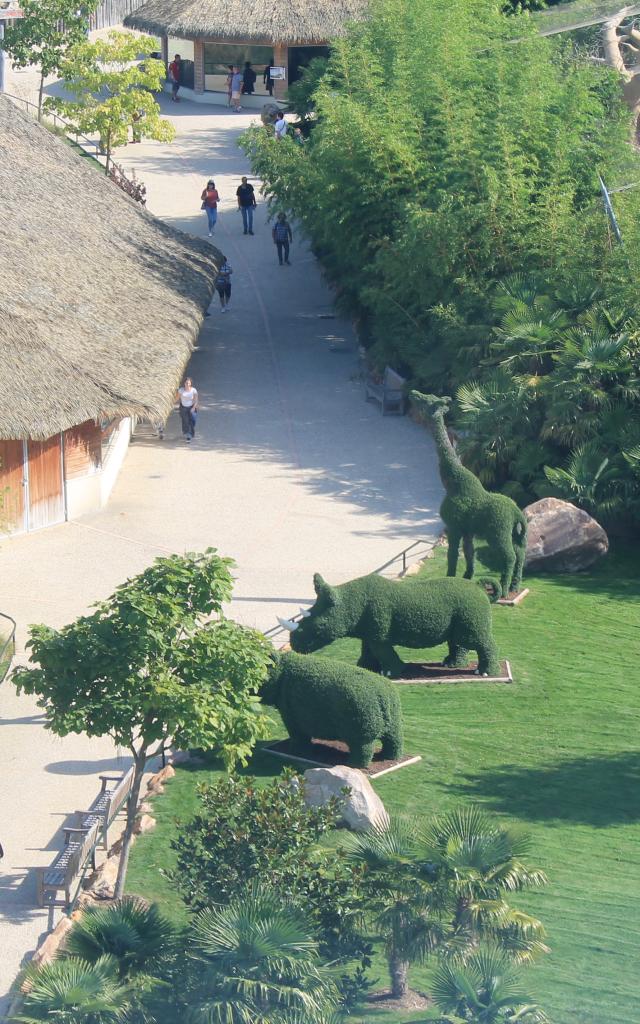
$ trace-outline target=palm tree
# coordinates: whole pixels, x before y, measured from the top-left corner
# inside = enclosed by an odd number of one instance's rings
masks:
[[[510,906],[506,897],[513,892],[546,884],[547,878],[540,869],[527,866],[523,859],[530,850],[530,838],[496,822],[476,807],[458,809],[434,820],[422,833],[425,850],[424,854],[435,875],[451,892],[454,904],[450,950],[455,953],[474,948],[481,936],[489,937],[518,961],[525,962],[548,950],[543,941],[545,932],[540,920]]]
[[[490,949],[477,953],[463,966],[445,961],[436,971],[433,978],[431,993],[438,1007],[446,1013],[454,1015],[444,1019],[473,1024],[543,1024],[549,1020],[544,1013],[521,988],[518,973],[502,952]]]
[[[11,1019],[26,1024],[37,1024],[54,1021],[58,1024],[119,1024],[125,1020],[134,1000],[132,985],[120,980],[116,962],[110,956],[102,956],[92,963],[74,958],[59,959],[42,967],[26,970],[26,982],[30,987],[24,999],[21,1012]]]
[[[137,897],[126,897],[109,906],[93,906],[86,909],[80,920],[75,923],[66,941],[65,952],[89,963],[94,963],[105,954],[110,955],[116,964],[121,979],[137,978],[139,984],[141,976],[152,975],[156,966],[176,950],[177,936],[175,927],[156,907]]]
[[[203,910],[194,920],[189,937],[188,953],[199,963],[197,990],[188,1015],[191,1021],[214,1024],[330,1024],[337,1004],[337,993],[327,969],[320,963],[316,944],[300,911],[284,902],[278,894],[254,886],[244,898],[234,899],[227,907]]]
[[[348,857],[364,864],[366,871],[364,883],[368,891],[369,915],[375,928],[383,938],[390,976],[392,998],[401,1000],[407,995],[409,988],[408,974],[412,962],[422,962],[444,939],[445,931],[441,919],[444,908],[441,890],[433,886],[424,865],[421,846],[416,830],[410,824],[394,818],[386,828],[373,827],[365,832],[351,835],[347,839]]]

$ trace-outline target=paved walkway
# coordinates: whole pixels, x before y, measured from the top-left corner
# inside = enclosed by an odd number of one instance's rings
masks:
[[[234,193],[247,164],[235,141],[252,117],[194,104],[165,105],[179,132],[171,147],[150,143],[127,147],[118,158],[147,184],[150,210],[179,228],[206,236],[205,215],[200,210],[200,193],[209,175],[214,177],[223,200],[215,242],[228,256],[234,268],[232,309],[224,316],[214,304],[189,369],[202,398],[197,437],[189,447],[182,441],[176,416],[172,414],[164,442],[143,435],[133,443],[107,509],[77,521],[0,544],[0,608],[20,622],[19,643],[24,644],[26,624],[41,620],[57,627],[71,620],[159,554],[214,546],[237,561],[233,616],[262,630],[274,624],[276,614],[291,614],[313,598],[312,573],[317,570],[334,583],[372,570],[418,536],[436,536],[440,486],[434,452],[427,434],[406,418],[382,417],[378,406],[364,401],[351,325],[333,315],[332,300],[313,257],[298,236],[294,241],[291,267],[278,267],[263,204],[259,205],[254,236],[243,236]],[[44,914],[35,909],[34,865],[46,863],[60,841],[59,827],[68,813],[86,804],[96,789],[96,773],[114,766],[116,753],[108,743],[76,737],[58,740],[45,733],[33,700],[18,697],[7,682],[0,689],[1,752],[0,837],[6,851],[0,875],[0,998],[45,926]]]

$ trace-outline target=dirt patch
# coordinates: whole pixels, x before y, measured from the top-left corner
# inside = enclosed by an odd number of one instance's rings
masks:
[[[404,670],[404,675],[400,678],[389,680],[394,683],[403,684],[410,683],[428,685],[436,685],[449,683],[472,682],[486,683],[491,682],[500,682],[509,683],[514,682],[508,660],[504,660],[500,663],[500,674],[496,676],[488,676],[476,675],[477,661],[471,661],[467,667],[455,668],[444,666],[440,662],[426,663],[405,663]]]
[[[433,1006],[433,1001],[417,991],[410,990],[403,999],[393,999],[389,989],[385,989],[371,994],[366,1001],[371,1004],[391,1010],[411,1011],[427,1009]]]
[[[287,739],[269,744],[263,748],[266,752],[297,762],[315,767],[335,767],[339,765],[349,764],[349,749],[347,745],[340,741],[313,739],[309,748],[303,752],[299,747],[292,748],[291,741]],[[421,760],[420,755],[406,755],[398,759],[383,759],[379,750],[374,755],[373,759],[367,767],[359,769],[367,776],[373,778],[399,769]]]

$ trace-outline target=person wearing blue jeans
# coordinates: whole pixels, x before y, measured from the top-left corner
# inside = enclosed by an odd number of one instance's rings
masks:
[[[208,233],[211,238],[217,219],[217,206],[220,198],[214,181],[210,179],[207,184],[201,195],[202,206],[201,207],[207,213],[208,227]]]
[[[255,194],[253,186],[247,182],[247,177],[243,176],[241,180],[241,184],[236,191],[238,207],[242,215],[244,234],[248,234],[253,235],[253,217],[256,204]]]
[[[279,264],[283,266],[283,254],[284,256],[284,264],[290,265],[289,254],[289,247],[293,240],[291,228],[286,219],[286,214],[282,212],[278,214],[277,220],[272,230],[272,237],[277,249]]]

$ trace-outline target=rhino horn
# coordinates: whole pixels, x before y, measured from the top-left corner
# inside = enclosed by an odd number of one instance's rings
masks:
[[[305,618],[310,617],[311,613],[309,610],[301,607],[300,609],[300,613],[303,618]]]
[[[290,632],[294,632],[298,627],[299,623],[279,617],[276,618],[278,622],[282,628]]]

